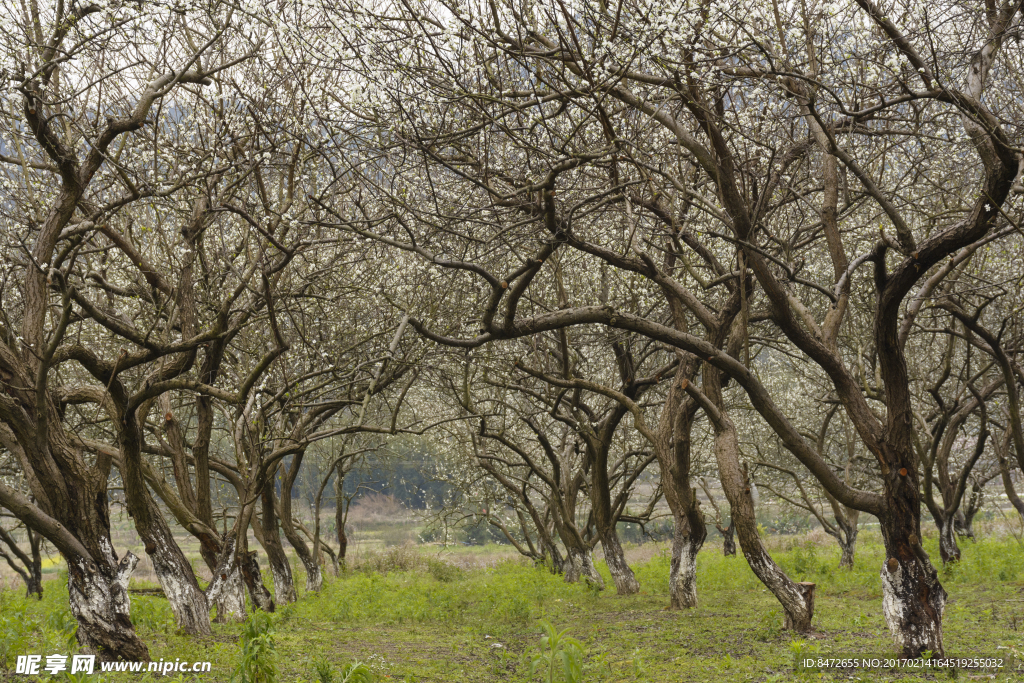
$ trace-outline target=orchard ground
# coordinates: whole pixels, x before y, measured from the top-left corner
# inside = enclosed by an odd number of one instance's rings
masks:
[[[953,674],[934,671],[796,671],[795,660],[804,657],[896,656],[882,616],[879,571],[885,557],[876,532],[863,531],[853,571],[838,570],[838,548],[819,534],[769,537],[774,556],[793,578],[817,583],[814,632],[802,637],[783,630],[779,605],[752,574],[742,557],[722,557],[720,545],[708,543],[698,558],[699,607],[685,611],[667,610],[668,550],[662,543],[631,548],[629,556],[643,588],[640,595],[626,597],[562,582],[559,577],[508,555],[508,547],[494,546],[460,552],[410,545],[360,552],[340,578],[327,577],[320,595],[302,591],[304,577],[295,565],[299,602],[279,609],[271,620],[277,682],[340,681],[339,672],[354,661],[363,662],[379,681],[548,681],[540,672],[530,676],[531,659],[540,652],[543,620],[583,644],[583,681],[661,681],[949,680]],[[963,542],[963,561],[940,572],[949,597],[944,619],[946,656],[1024,657],[1024,548],[1018,538],[1002,532]],[[132,618],[155,659],[211,661],[212,673],[174,677],[121,674],[93,675],[88,681],[176,680],[227,683],[240,661],[242,624],[215,624],[212,638],[177,636],[167,601],[157,596],[133,595]],[[34,680],[12,673],[16,654],[72,654],[75,622],[67,608],[66,588],[52,579],[42,602],[24,598],[21,588],[5,590],[0,605],[0,662],[7,662],[0,680]],[[960,671],[960,680],[989,679],[987,675]],[[924,543],[929,554],[938,558],[935,535]],[[1003,673],[996,680],[1024,680],[1024,675]],[[132,588],[152,588],[156,585],[135,581]]]

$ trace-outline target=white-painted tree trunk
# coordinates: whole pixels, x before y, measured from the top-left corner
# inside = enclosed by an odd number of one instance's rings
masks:
[[[240,571],[236,566],[225,581],[217,598],[210,601],[217,611],[215,622],[219,623],[238,622],[244,622],[247,617],[245,594],[245,585]]]
[[[246,611],[246,584],[242,577],[242,572],[236,567],[229,575],[216,599],[211,599],[207,596],[211,605],[217,609],[217,615],[213,621],[218,624],[226,624],[234,622],[245,622],[248,615]]]
[[[604,581],[594,566],[592,554],[589,550],[583,550],[572,548],[567,548],[567,555],[564,565],[565,569],[564,580],[568,583],[574,583],[585,580],[602,589],[604,588]]]
[[[295,602],[297,598],[290,566],[287,562],[271,561],[270,566],[274,589],[275,601],[279,604],[286,604]]]
[[[210,635],[212,631],[209,614],[209,606],[206,596],[200,588],[190,564],[174,540],[171,532],[154,502],[150,501],[150,513],[153,523],[148,531],[146,541],[146,551],[152,561],[156,575],[170,606],[179,629],[184,633],[191,635]]]
[[[629,595],[639,593],[640,585],[633,572],[624,558],[624,552],[616,534],[612,532],[602,537],[602,548],[604,552],[605,559],[618,595]]]
[[[698,548],[694,547],[693,540],[680,526],[678,519],[673,539],[672,555],[669,579],[670,605],[673,609],[692,608],[696,607],[698,603],[696,580],[696,559]]]
[[[941,620],[946,600],[946,593],[938,581],[922,575],[917,557],[900,561],[891,557],[883,566],[881,573],[883,592],[883,613],[893,638],[905,657],[917,657],[927,651],[941,657],[944,652],[942,638]]]
[[[940,536],[939,534],[940,554],[943,563],[956,562],[960,560],[961,554],[956,538],[954,521],[952,517],[949,517],[939,525]]]
[[[306,579],[305,586],[307,591],[312,592],[319,592],[323,584],[323,575],[319,565],[315,558],[311,557],[305,558],[300,557],[306,572]]]
[[[149,659],[148,649],[137,635],[130,619],[130,600],[127,590],[130,577],[140,559],[129,551],[115,566],[112,551],[108,544],[110,566],[114,568],[108,574],[94,563],[78,558],[68,558],[70,609],[78,621],[77,640],[85,652],[96,654],[103,662],[119,659],[145,661]]]

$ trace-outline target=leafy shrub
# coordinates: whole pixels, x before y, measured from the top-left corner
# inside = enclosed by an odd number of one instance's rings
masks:
[[[26,643],[26,635],[25,630],[27,605],[25,600],[21,599],[12,592],[0,591],[0,668],[13,667],[15,655],[22,654]]]
[[[818,546],[809,544],[795,547],[788,557],[786,563],[790,572],[801,578],[817,575],[828,575],[832,570],[831,566],[818,556]]]

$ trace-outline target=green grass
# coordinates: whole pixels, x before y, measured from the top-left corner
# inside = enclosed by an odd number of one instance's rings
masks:
[[[884,557],[876,538],[864,533],[853,571],[838,570],[838,549],[797,539],[773,540],[773,555],[794,579],[817,583],[815,633],[802,639],[782,630],[781,610],[740,557],[722,558],[719,548],[708,545],[698,559],[699,608],[685,611],[667,611],[668,555],[663,553],[635,567],[643,593],[623,599],[609,589],[599,594],[521,562],[504,562],[487,569],[454,569],[418,553],[397,549],[361,563],[378,571],[352,571],[337,579],[328,578],[320,595],[302,594],[303,575],[296,573],[301,599],[274,614],[272,626],[278,681],[344,681],[343,673],[361,662],[377,681],[542,681],[542,671],[530,678],[530,662],[541,653],[541,619],[581,643],[584,681],[690,681],[889,680],[912,681],[950,679],[945,672],[852,672],[799,673],[794,670],[795,654],[827,656],[891,656],[896,654],[882,617],[879,573]],[[964,542],[962,563],[940,574],[950,598],[943,623],[948,656],[996,655],[1024,651],[1024,552],[1013,539]],[[154,659],[210,660],[213,670],[193,680],[226,683],[241,662],[243,624],[214,625],[214,636],[200,639],[177,635],[166,601],[153,597],[133,597],[133,618]],[[0,654],[12,667],[16,653],[71,653],[67,641],[75,626],[67,610],[66,592],[50,581],[42,604],[8,591],[0,604]],[[109,675],[109,681],[143,681],[145,676]],[[925,548],[937,558],[933,539]],[[1004,673],[998,680],[1024,680]],[[11,674],[11,680],[31,680]]]

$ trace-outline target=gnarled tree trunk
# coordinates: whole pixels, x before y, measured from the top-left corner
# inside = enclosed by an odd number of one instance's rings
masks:
[[[675,517],[669,580],[670,605],[672,609],[690,608],[696,607],[698,603],[696,584],[696,558],[706,536],[706,528],[702,533],[696,533],[688,517],[684,516]]]
[[[600,589],[604,589],[604,582],[594,565],[592,553],[588,547],[567,547],[567,555],[563,564],[564,570],[564,580],[568,583],[574,583],[585,581]]]
[[[207,600],[197,581],[192,567],[175,541],[159,507],[151,496],[145,483],[143,469],[140,461],[142,440],[136,410],[126,405],[120,431],[121,469],[128,511],[151,559],[160,584],[169,602],[179,628],[186,633],[196,635],[208,635],[212,633]]]
[[[172,533],[155,502],[147,495],[152,524],[143,537],[145,548],[151,559],[160,584],[173,612],[179,628],[183,633],[194,635],[208,635],[212,633],[209,614],[209,606],[204,593],[199,586],[191,566],[174,539]]]
[[[250,597],[255,607],[266,612],[275,612],[275,601],[263,581],[256,551],[238,555],[239,568]]]
[[[939,531],[939,542],[940,556],[944,564],[952,562],[958,562],[961,558],[961,552],[958,545],[956,535],[953,516],[946,516],[942,521],[938,523]]]
[[[840,568],[852,569],[854,565],[856,540],[857,536],[857,531],[855,527],[852,534],[844,537],[838,540],[841,551],[841,557],[839,563]]]
[[[291,603],[296,601],[296,593],[291,568],[280,539],[274,501],[274,480],[273,476],[268,476],[261,495],[262,509],[261,525],[263,533],[262,543],[267,554],[273,580],[276,602],[283,604]]]
[[[813,592],[806,587],[791,580],[773,560],[758,535],[754,504],[749,479],[740,465],[738,440],[734,424],[723,409],[720,376],[717,369],[705,366],[704,374],[707,396],[702,398],[702,406],[713,424],[715,451],[721,484],[731,507],[732,519],[745,557],[753,572],[781,603],[785,615],[784,626],[798,632],[810,632],[813,613]],[[693,389],[695,398],[700,394]]]
[[[927,650],[940,657],[944,655],[941,622],[947,595],[937,578],[937,574],[920,545],[918,521],[905,510],[899,515],[900,507],[894,507],[892,512],[879,519],[887,557],[881,571],[883,590],[883,613],[887,624],[904,657],[918,657]],[[894,497],[893,504],[898,506],[904,503],[903,496]],[[886,482],[886,493],[890,495],[890,476]]]
[[[604,558],[615,585],[617,594],[622,595],[628,595],[638,593],[640,589],[640,584],[625,559],[623,550],[617,534],[613,528],[601,535],[601,539]]]
[[[610,485],[608,478],[608,451],[610,447],[610,434],[606,434],[607,429],[602,429],[600,435],[586,440],[586,448],[591,460],[591,478],[590,495],[593,518],[598,537],[601,542],[605,560],[615,585],[617,594],[626,595],[638,593],[640,589],[640,584],[625,559],[623,550],[616,529],[616,518],[612,509]]]
[[[77,639],[84,651],[95,653],[100,660],[112,661],[118,659],[141,661],[149,660],[149,650],[136,634],[130,618],[130,600],[127,590],[130,577],[138,563],[138,557],[129,552],[115,565],[98,565],[79,558],[68,558],[70,608],[78,621]],[[116,561],[111,547],[109,560]]]
[[[655,445],[661,469],[662,488],[673,517],[674,528],[669,580],[670,608],[677,609],[696,607],[698,602],[696,583],[696,557],[707,536],[706,526],[695,491],[690,482],[692,421],[698,406],[693,400],[687,400],[681,386],[691,368],[680,366],[661,417]]]
[[[938,657],[944,656],[942,633],[942,618],[947,595],[938,579],[937,572],[921,545],[920,514],[922,500],[914,452],[911,446],[910,417],[904,425],[894,424],[895,406],[909,404],[896,390],[895,382],[889,387],[890,411],[887,437],[881,448],[880,460],[883,464],[883,493],[886,505],[885,513],[879,516],[880,527],[887,558],[881,570],[883,589],[883,613],[890,630],[904,657],[915,658],[927,651]],[[953,536],[952,515],[938,517],[949,536]]]
[[[292,490],[304,456],[304,451],[293,456],[291,463],[283,472],[282,481],[282,489],[280,499],[280,513],[281,526],[288,541],[295,551],[306,572],[306,591],[317,592],[321,589],[323,582],[319,559],[313,554],[298,530],[292,515]]]
[[[723,527],[716,525],[717,530],[723,535],[723,556],[736,556],[735,526],[730,518],[729,526]]]
[[[348,543],[348,539],[345,528],[346,524],[345,506],[343,493],[344,485],[345,473],[343,469],[343,464],[339,461],[337,465],[337,475],[334,482],[336,504],[335,511],[335,515],[337,538],[339,544],[338,555],[338,563],[342,572],[346,567],[346,556]]]
[[[223,588],[215,599],[211,601],[212,606],[216,608],[217,612],[214,620],[216,623],[243,622],[247,619],[247,613],[245,597],[245,583],[240,569],[236,565],[228,574]]]

